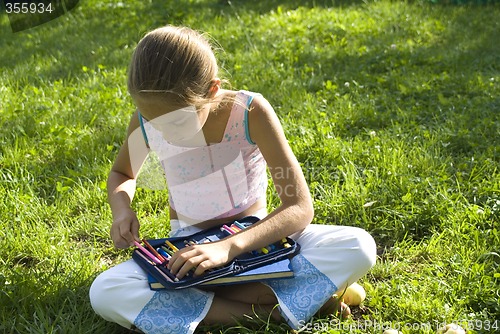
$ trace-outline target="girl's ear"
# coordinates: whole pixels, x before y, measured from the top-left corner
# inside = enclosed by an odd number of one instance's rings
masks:
[[[210,91],[209,89],[208,96],[210,98],[212,98],[216,96],[221,87],[221,80],[218,78],[216,78],[211,81]]]

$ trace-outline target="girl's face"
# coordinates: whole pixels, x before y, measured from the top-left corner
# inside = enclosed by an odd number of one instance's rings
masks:
[[[162,133],[163,138],[169,142],[178,143],[191,141],[203,134],[201,130],[207,119],[208,115],[208,108],[203,108],[198,110],[193,106],[176,107],[160,101],[136,101],[136,104],[141,114],[154,128]],[[198,142],[199,138],[195,140]]]

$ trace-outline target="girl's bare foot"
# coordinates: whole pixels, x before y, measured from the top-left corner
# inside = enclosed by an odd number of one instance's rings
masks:
[[[330,315],[338,317],[342,319],[348,318],[351,314],[351,311],[348,305],[341,300],[335,295],[333,295],[321,308],[317,313],[316,316],[320,317],[324,317]]]

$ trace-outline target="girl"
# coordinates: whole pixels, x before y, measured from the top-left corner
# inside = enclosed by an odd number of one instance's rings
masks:
[[[103,318],[129,328],[137,328],[146,333],[192,333],[201,321],[207,324],[232,324],[256,313],[264,313],[297,329],[305,325],[318,311],[327,309],[334,293],[342,291],[361,277],[374,265],[376,254],[375,243],[369,234],[359,228],[310,224],[313,218],[312,200],[301,169],[286,139],[281,125],[272,107],[261,95],[246,91],[222,90],[216,60],[210,45],[204,37],[189,28],[166,26],[148,33],[137,45],[129,70],[128,89],[137,108],[130,121],[127,140],[121,148],[108,178],[109,201],[113,216],[111,237],[116,247],[125,249],[139,239],[139,222],[130,205],[134,195],[136,177],[150,150],[158,154],[168,182],[171,236],[182,236],[251,215],[262,219],[251,227],[217,242],[186,247],[176,252],[169,263],[169,269],[180,278],[194,267],[196,275],[202,275],[204,271],[223,265],[240,254],[264,247],[289,235],[301,245],[301,252],[292,261],[295,278],[204,289],[193,288],[171,291],[150,291],[146,274],[131,260],[115,266],[97,277],[90,290],[91,307]],[[282,204],[268,215],[266,209],[267,167]]]

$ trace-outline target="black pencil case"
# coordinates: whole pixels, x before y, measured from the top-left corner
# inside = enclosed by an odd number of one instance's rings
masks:
[[[150,279],[150,287],[154,290],[151,280],[160,283],[161,288],[168,289],[182,289],[202,285],[235,284],[270,278],[293,277],[293,272],[290,265],[290,259],[300,251],[300,246],[292,239],[287,237],[267,247],[240,255],[224,266],[212,269],[199,276],[194,276],[192,271],[181,279],[176,279],[166,266],[168,262],[166,255],[159,261],[153,261],[151,254],[155,257],[154,250],[158,253],[169,248],[168,242],[175,247],[179,249],[191,244],[200,244],[208,242],[215,242],[228,236],[229,234],[224,227],[234,227],[236,223],[241,229],[246,228],[260,220],[256,217],[250,216],[239,220],[198,232],[188,236],[145,240],[152,248],[137,248],[132,252],[132,257],[141,268],[147,272]]]

